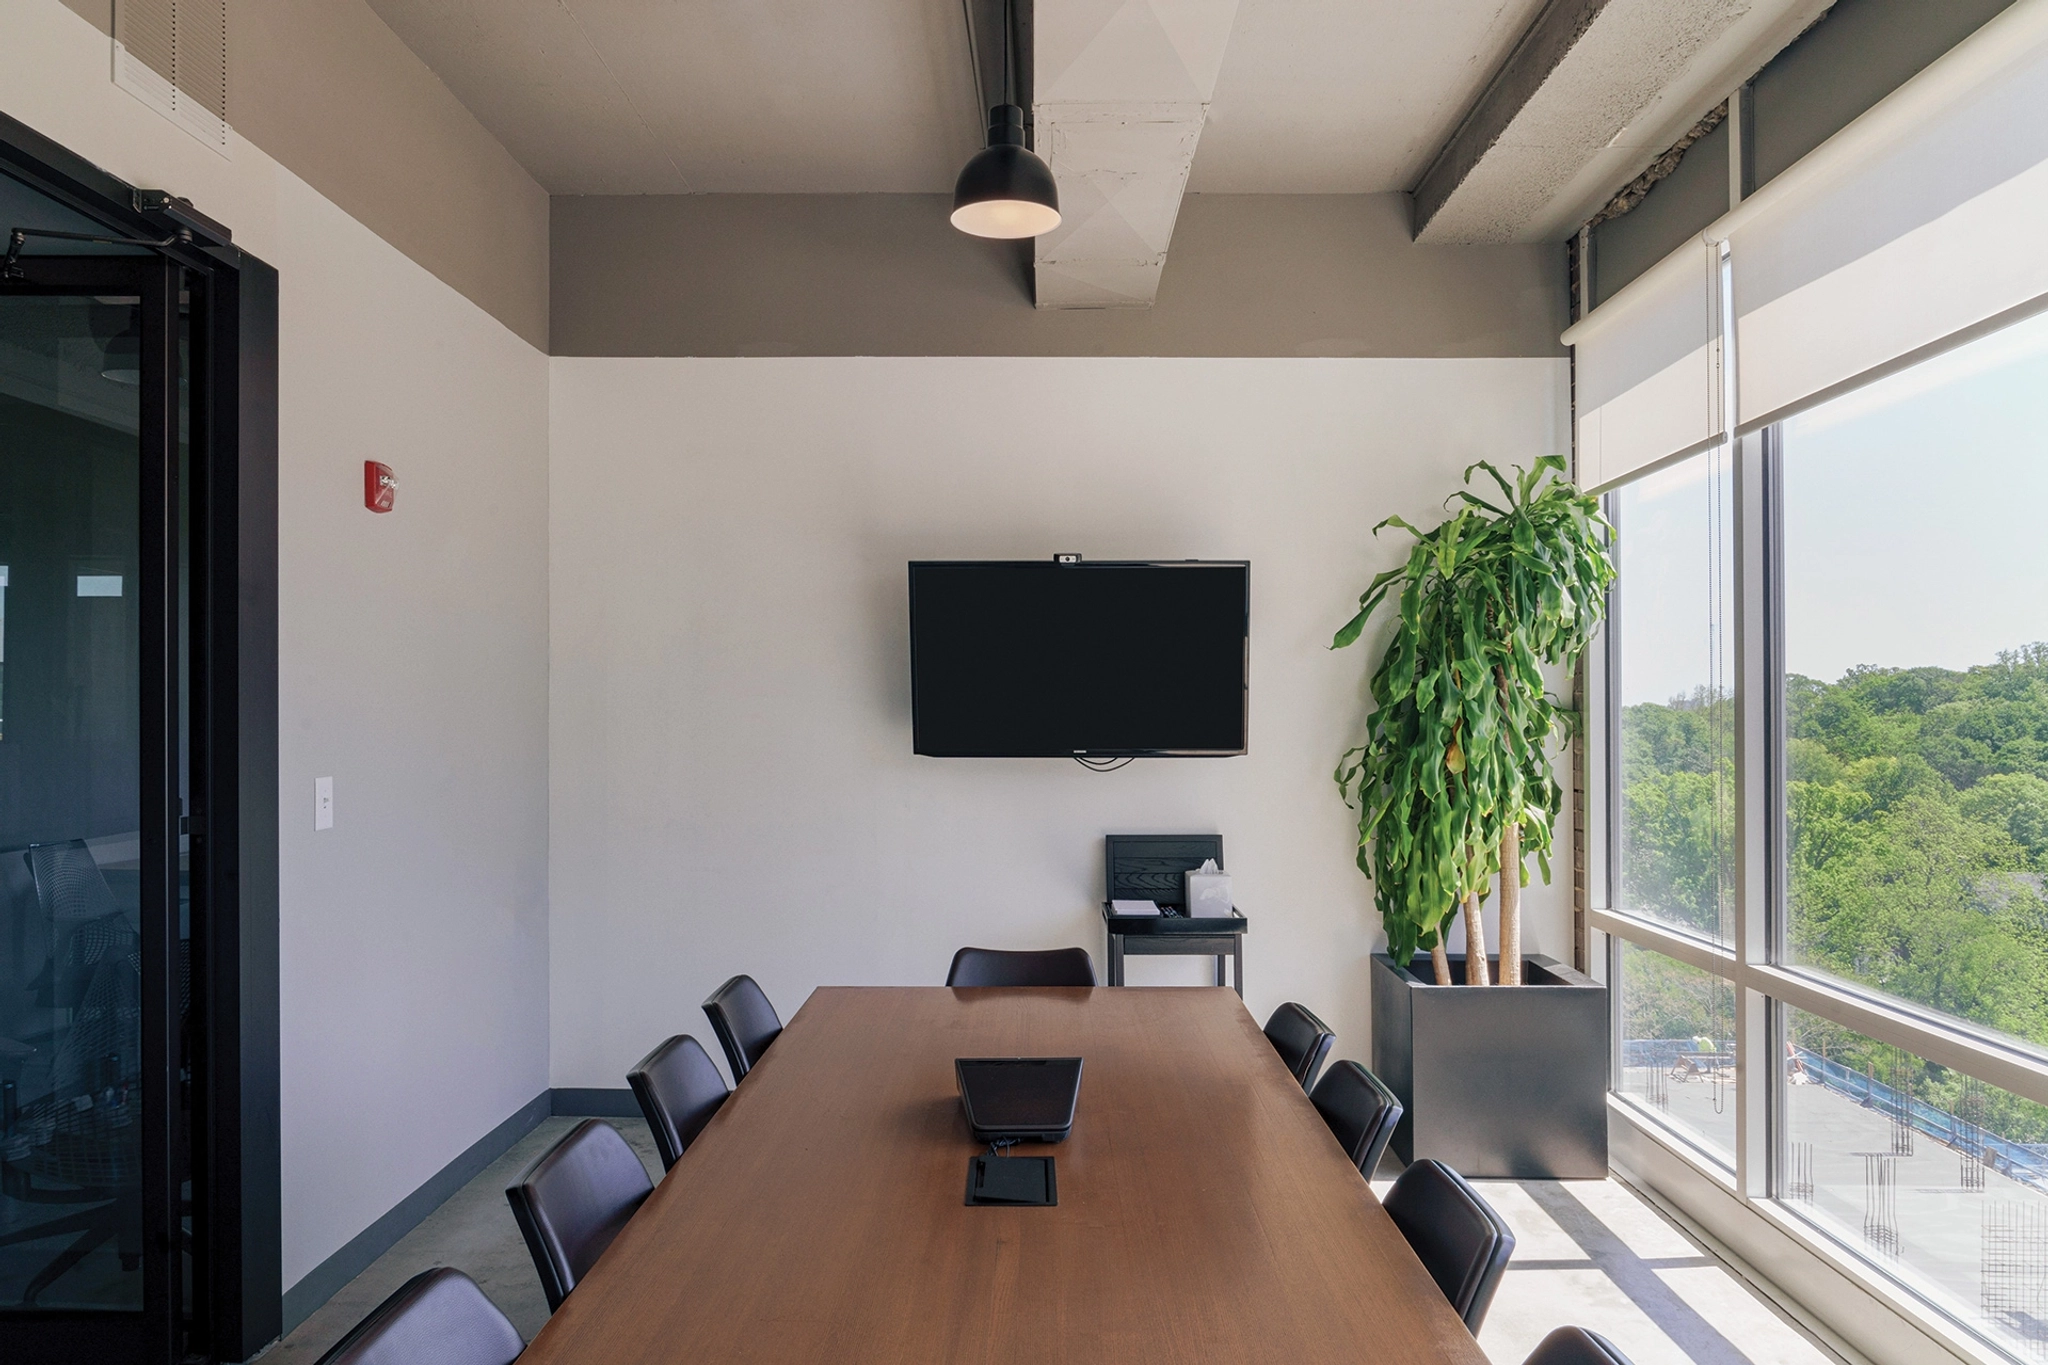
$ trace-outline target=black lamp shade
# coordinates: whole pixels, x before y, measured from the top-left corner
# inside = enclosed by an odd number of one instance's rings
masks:
[[[102,377],[115,383],[126,385],[139,385],[141,377],[141,339],[139,323],[105,341]]]
[[[966,164],[956,182],[952,224],[970,235],[1009,239],[1035,237],[1056,228],[1061,220],[1056,182],[1047,164],[1023,145],[1023,111],[1015,105],[1000,105],[990,111],[989,144]]]

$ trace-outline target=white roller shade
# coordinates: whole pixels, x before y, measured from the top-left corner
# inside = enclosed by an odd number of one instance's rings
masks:
[[[1746,430],[1773,420],[1814,395],[2048,293],[2048,0],[2019,0],[1730,214],[1709,233],[1731,242],[1741,423]]]
[[[1754,431],[1882,368],[2048,301],[2048,0],[2019,0],[1960,44],[1565,333],[1576,354],[1578,481],[1587,488],[1610,484],[1654,462],[1711,444],[1730,422]],[[1721,284],[1715,268],[1723,242],[1729,249],[1736,381],[1724,392],[1719,365]]]
[[[1663,260],[1567,331],[1562,340],[1575,348],[1575,395],[1577,411],[1577,481],[1587,489],[1610,483],[1668,456],[1707,445],[1722,433],[1719,368],[1718,245],[1694,240]]]

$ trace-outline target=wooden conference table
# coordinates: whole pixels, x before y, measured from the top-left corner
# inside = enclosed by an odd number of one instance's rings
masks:
[[[522,1365],[650,1365],[654,1362],[1248,1362],[1484,1365],[1485,1358],[1233,992],[1219,988],[975,990],[831,987],[818,990],[521,1358]],[[1048,1150],[1057,1157],[1057,1208],[966,1207],[967,1161],[977,1150],[961,1116],[953,1067],[956,1056],[1079,1055],[1086,1059],[1073,1135]]]

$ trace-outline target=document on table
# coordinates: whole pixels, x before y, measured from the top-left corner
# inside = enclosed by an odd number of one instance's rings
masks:
[[[1111,900],[1112,914],[1120,916],[1160,916],[1162,912],[1158,904],[1151,900]]]

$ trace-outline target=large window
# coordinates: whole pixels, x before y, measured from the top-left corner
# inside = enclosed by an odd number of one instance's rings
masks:
[[[1731,477],[1720,452],[1711,452],[1623,487],[1614,498],[1618,527],[1616,609],[1628,614],[1629,628],[1618,635],[1620,695],[1619,907],[1721,943],[1730,930],[1733,839],[1731,640]]]
[[[1619,1091],[1632,1103],[1673,1127],[1719,1164],[1733,1167],[1736,1142],[1735,1084],[1737,1071],[1733,985],[1723,978],[1624,940],[1620,945],[1619,999],[1622,1024]]]
[[[2036,1360],[2048,1357],[2048,1147],[2048,1108],[1801,1010],[1788,1009],[1785,1121],[1787,1149],[1784,1203],[2007,1352]]]
[[[2048,502],[2048,316],[2038,317],[1792,419],[1781,428],[1789,960],[1873,987],[1920,1006],[2048,1045],[2048,680],[2048,538],[2040,520]]]
[[[2048,1363],[2048,591],[2048,453],[2048,311],[1818,402],[1762,430],[1610,487],[1620,573],[1595,672],[1601,704],[1592,755],[1605,799],[1600,886],[1591,921],[1605,932],[1618,1040],[1613,1090],[1621,1108],[1826,1256],[1855,1263],[1980,1357]]]

